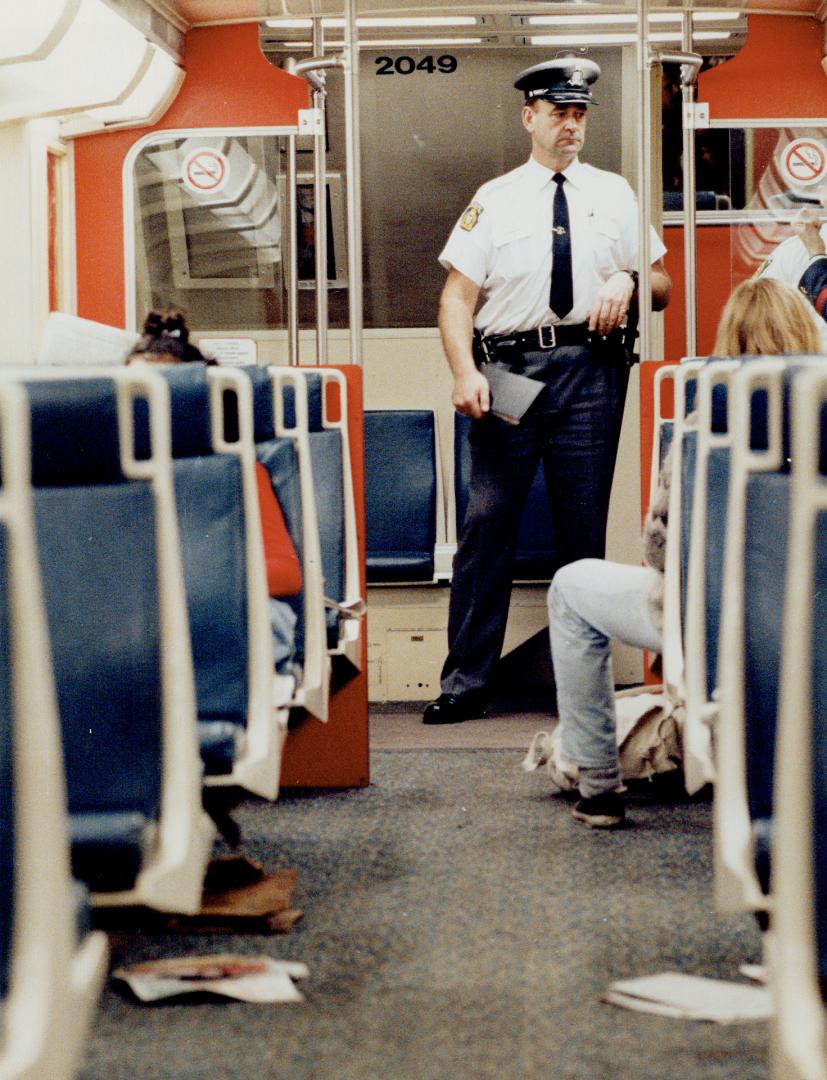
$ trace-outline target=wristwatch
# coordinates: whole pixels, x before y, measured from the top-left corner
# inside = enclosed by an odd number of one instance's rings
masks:
[[[634,289],[633,290],[633,295],[638,292],[639,280],[639,273],[634,270],[628,270],[624,271],[629,275],[633,282]]]

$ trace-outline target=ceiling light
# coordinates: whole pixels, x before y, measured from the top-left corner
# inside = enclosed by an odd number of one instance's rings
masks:
[[[697,11],[693,13],[693,21],[699,22],[728,21],[734,21],[739,19],[743,13],[741,12],[736,12],[709,10],[711,11]]]
[[[475,37],[420,38],[402,39],[377,39],[369,40],[359,39],[359,48],[391,48],[414,47],[445,46],[476,45],[482,44],[485,39],[479,36]],[[267,46],[272,48],[289,50],[294,49],[312,49],[312,44],[307,41],[282,41]],[[344,41],[338,40],[325,42],[326,48],[331,49],[344,48]]]
[[[633,33],[617,32],[593,33],[585,29],[583,33],[538,35],[532,36],[528,39],[530,45],[595,45],[628,44],[637,41],[637,35]],[[694,31],[693,40],[727,40],[732,36],[729,31]],[[663,31],[650,34],[648,39],[653,42],[680,42],[682,37],[680,32]]]
[[[475,26],[480,21],[474,16],[423,16],[419,17],[357,17],[357,27],[372,28],[438,27],[459,26]],[[276,29],[311,29],[313,24],[313,19],[272,19],[265,22],[265,26]],[[322,18],[322,28],[343,28],[346,22],[343,18]]]
[[[540,26],[564,26],[621,25],[636,24],[638,20],[634,13],[618,13],[616,14],[586,14],[547,15],[529,16],[524,20],[527,24]],[[712,11],[710,12],[696,12],[693,16],[694,21],[722,21],[739,22],[740,13]],[[659,12],[649,15],[649,23],[680,23],[682,16],[678,13]]]

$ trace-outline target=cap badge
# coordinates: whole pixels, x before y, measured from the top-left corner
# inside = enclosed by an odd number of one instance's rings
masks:
[[[577,67],[570,76],[568,81],[570,86],[579,88],[583,86],[584,82],[583,73],[581,68]]]
[[[469,232],[473,230],[477,224],[481,213],[483,212],[483,207],[473,202],[464,213],[460,220],[460,228],[465,231]]]

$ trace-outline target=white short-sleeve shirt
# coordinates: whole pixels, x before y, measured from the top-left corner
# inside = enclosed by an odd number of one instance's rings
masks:
[[[812,259],[803,242],[796,236],[791,236],[778,245],[757,273],[756,277],[764,277],[782,281],[797,289],[801,278]],[[817,324],[822,340],[823,347],[827,352],[827,322],[812,308],[812,314]],[[827,223],[819,230],[823,240],[827,243]]]
[[[475,326],[486,334],[512,333],[560,322],[549,306],[553,233],[554,172],[533,159],[482,186],[454,228],[438,260],[444,268],[458,270],[482,288],[482,303],[475,317]],[[570,326],[587,320],[599,287],[616,271],[638,269],[638,209],[635,194],[624,177],[575,161],[563,172],[570,219],[573,284],[573,308],[561,322]],[[653,228],[650,251],[653,264],[667,251]]]

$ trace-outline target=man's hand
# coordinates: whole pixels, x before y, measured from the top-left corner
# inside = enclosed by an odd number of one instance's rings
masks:
[[[825,244],[820,232],[820,226],[825,219],[825,210],[819,209],[814,206],[806,206],[800,210],[791,223],[792,233],[800,238],[810,256],[815,256],[825,254]]]
[[[589,316],[589,329],[604,336],[624,323],[635,288],[634,282],[626,271],[618,271],[605,281],[598,292],[595,302]]]
[[[452,397],[452,404],[457,411],[474,419],[479,419],[490,410],[490,387],[484,376],[477,368],[455,375]]]

